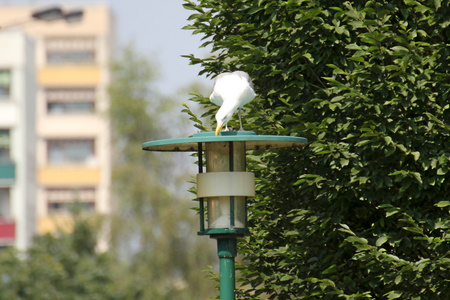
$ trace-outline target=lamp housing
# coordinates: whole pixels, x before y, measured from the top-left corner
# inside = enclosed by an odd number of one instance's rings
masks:
[[[44,9],[40,9],[33,12],[31,16],[33,19],[45,21],[52,21],[60,19],[64,18],[63,17],[63,13],[61,8],[59,7],[51,7]]]
[[[213,238],[220,238],[233,236],[238,237],[249,233],[247,222],[247,197],[255,197],[255,184],[254,174],[246,171],[246,151],[251,150],[265,150],[298,147],[307,145],[307,139],[302,137],[290,136],[258,135],[254,132],[244,131],[228,131],[216,136],[214,132],[201,132],[187,138],[159,140],[146,142],[143,145],[143,149],[148,151],[197,152],[199,172],[197,176],[197,195],[199,203],[199,210],[200,226],[199,235],[209,235]],[[204,166],[204,156],[206,165],[206,173]]]
[[[64,19],[65,19],[67,23],[73,23],[80,22],[82,19],[84,15],[84,11],[80,9],[76,9],[64,13]]]

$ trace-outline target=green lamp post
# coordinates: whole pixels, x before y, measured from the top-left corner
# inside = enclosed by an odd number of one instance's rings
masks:
[[[228,131],[216,136],[214,132],[206,132],[196,133],[191,137],[185,138],[150,141],[143,143],[143,149],[150,151],[197,152],[198,154],[197,196],[199,200],[199,208],[200,226],[199,235],[207,235],[217,240],[218,255],[220,260],[220,300],[235,300],[235,258],[237,254],[237,239],[249,233],[247,222],[247,211],[246,198],[255,196],[254,174],[246,171],[246,150],[265,150],[298,147],[307,144],[306,138],[289,136],[258,135],[254,132],[244,131]],[[206,171],[204,173],[203,156],[206,162]],[[205,216],[205,201],[207,206],[207,216]]]

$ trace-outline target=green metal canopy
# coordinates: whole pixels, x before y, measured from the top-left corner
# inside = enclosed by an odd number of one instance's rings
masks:
[[[152,151],[193,152],[198,151],[200,142],[202,145],[202,149],[205,149],[205,143],[212,142],[223,142],[238,141],[246,142],[246,150],[263,150],[287,148],[302,146],[307,144],[307,139],[302,137],[290,136],[262,135],[258,135],[252,131],[230,131],[226,132],[222,132],[217,137],[214,132],[202,132],[194,134],[192,137],[184,138],[158,140],[145,142],[142,146],[143,150]]]

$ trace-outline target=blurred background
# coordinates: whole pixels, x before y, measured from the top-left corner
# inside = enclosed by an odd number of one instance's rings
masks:
[[[15,278],[13,270],[20,266],[28,270],[33,260],[42,260],[43,253],[65,270],[88,260],[92,270],[107,273],[112,294],[132,299],[206,299],[214,285],[203,277],[202,270],[215,261],[214,246],[204,237],[197,237],[198,220],[192,207],[196,206],[189,181],[196,172],[195,160],[187,154],[144,153],[139,146],[148,140],[188,136],[196,131],[182,112],[182,105],[192,92],[208,94],[211,80],[197,76],[200,68],[188,65],[188,60],[180,55],[208,56],[208,49],[199,49],[201,39],[180,28],[188,24],[189,11],[183,10],[182,1],[35,1],[0,1],[0,242],[2,259],[15,267],[3,270],[2,287],[19,293],[21,286],[39,285],[31,279]],[[88,296],[98,292],[94,279],[90,281],[91,289],[86,289],[86,282],[80,279],[79,290],[73,288],[74,279],[87,277],[82,268],[62,273],[59,284],[48,284],[52,297],[67,297],[68,289]],[[106,254],[108,263],[97,265],[96,260]],[[19,253],[28,253],[27,260],[15,260]],[[37,290],[29,295],[44,294],[50,291]],[[69,289],[64,280],[72,281]],[[99,298],[111,299],[106,293]],[[74,260],[64,259],[69,254]]]

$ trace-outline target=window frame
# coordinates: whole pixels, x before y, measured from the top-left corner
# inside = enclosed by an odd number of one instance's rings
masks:
[[[4,199],[0,197],[0,199],[3,203],[3,200],[7,200],[5,204],[1,203],[0,206],[0,220],[9,220],[12,218],[11,203],[11,188],[9,187],[0,187],[0,194],[4,192],[5,192],[6,196],[5,199]],[[5,213],[3,210],[4,207],[2,206],[5,206]]]
[[[94,186],[88,186],[68,187],[62,186],[64,187],[46,187],[45,192],[46,205],[48,214],[63,214],[70,213],[70,205],[79,205],[82,209],[83,212],[95,212],[97,199],[98,195],[98,189]]]
[[[50,165],[56,165],[60,166],[69,165],[88,165],[91,161],[96,159],[96,138],[87,137],[85,138],[51,138],[46,140],[47,152],[47,163]],[[79,159],[73,156],[73,152],[69,152],[73,149],[70,144],[82,143],[87,142],[92,143],[89,146],[90,153],[83,158],[84,159]],[[58,147],[63,150],[59,154],[51,151],[59,151],[54,147]],[[57,155],[61,155],[59,159]]]
[[[0,68],[0,101],[10,99],[11,95],[12,85],[12,74],[13,72],[11,68]],[[8,79],[10,81],[5,84],[9,85],[7,86],[6,87],[2,81],[2,72],[7,72],[9,77]],[[6,93],[2,93],[2,90],[6,90],[8,92]]]
[[[98,56],[96,46],[96,37],[92,36],[83,36],[65,37],[55,36],[53,37],[49,37],[45,39],[45,60],[48,65],[91,65],[97,63]]]
[[[11,146],[12,148],[11,137],[11,129],[9,128],[0,128],[0,133],[3,132],[1,131],[6,132],[6,136],[5,140],[8,142],[5,142],[6,147],[3,146],[1,142],[0,145],[0,149],[7,149],[4,151],[0,151],[0,153],[3,152],[7,153],[6,154],[3,158],[3,154],[1,155],[0,156],[0,163],[11,162],[11,157],[12,151]],[[0,138],[2,135],[0,134]]]
[[[90,87],[48,87],[44,89],[46,108],[46,114],[50,116],[65,115],[91,115],[96,113],[97,105],[97,88],[92,86]],[[74,109],[74,105],[83,103],[91,106],[87,109]],[[49,107],[53,104],[60,104],[60,109]]]

